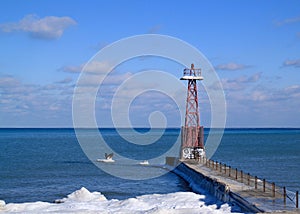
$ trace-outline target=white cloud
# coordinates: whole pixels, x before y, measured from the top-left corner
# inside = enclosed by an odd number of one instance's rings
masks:
[[[7,75],[5,76],[0,77],[0,84],[1,88],[6,87],[4,88],[11,87],[15,87],[19,84],[21,83],[16,79],[11,76]]]
[[[293,85],[283,88],[278,88],[276,89],[272,88],[260,87],[258,86],[246,93],[242,92],[241,93],[231,94],[232,95],[231,100],[235,99],[235,102],[243,103],[246,105],[251,106],[250,103],[254,103],[258,101],[260,101],[261,102],[255,104],[258,105],[263,105],[267,106],[271,109],[276,106],[283,108],[288,108],[291,106],[289,105],[284,105],[282,104],[286,102],[289,103],[296,102],[294,101],[299,102],[300,94],[300,85]]]
[[[70,84],[63,84],[67,79],[48,85],[32,85],[26,84],[12,76],[0,76],[0,116],[2,120],[1,126],[21,126],[21,124],[35,126],[48,126],[49,124],[55,126],[70,126],[72,123],[71,109],[73,88]],[[265,85],[259,85],[262,73],[256,73],[248,76],[242,76],[235,78],[222,80],[225,89],[228,108],[228,124],[232,126],[266,126],[270,124],[273,126],[280,126],[282,119],[286,118],[284,124],[292,124],[296,115],[300,115],[299,107],[300,103],[300,85],[296,84],[283,88],[269,88]],[[145,93],[135,97],[137,90],[141,91],[142,87],[145,83],[141,81],[135,81],[134,84],[129,84],[129,87],[121,91],[121,99],[133,99],[132,105],[129,110],[131,118],[134,124],[143,124],[147,123],[149,114],[155,110],[161,110],[164,114],[168,116],[168,124],[180,125],[177,107],[170,99],[166,99],[165,95],[155,92]],[[130,77],[131,73],[119,74],[112,73],[110,77],[100,90],[101,95],[98,94],[96,110],[99,117],[99,121],[110,121],[110,112],[113,96],[118,85],[113,85]],[[209,117],[207,111],[210,106],[206,104],[207,98],[200,95],[200,110],[204,117]],[[179,95],[184,103],[185,101],[185,91]],[[122,108],[119,102],[114,104],[120,105],[120,112],[127,109]],[[88,75],[96,77],[98,75]],[[110,122],[104,125],[110,125]],[[152,80],[151,83],[156,84]],[[143,81],[150,81],[146,79]]]
[[[215,69],[218,70],[230,70],[228,71],[242,70],[250,67],[252,66],[241,64],[230,62],[231,63],[221,64],[216,66]]]
[[[152,34],[158,33],[161,29],[163,27],[160,25],[155,25],[153,26],[149,29],[147,33]]]
[[[227,91],[226,96],[228,114],[227,117],[227,125],[230,126],[266,127],[283,127],[287,126],[294,127],[299,127],[299,121],[295,119],[298,118],[300,114],[299,108],[300,104],[300,84],[281,88],[270,88],[265,85],[253,85],[245,90]]]
[[[108,71],[111,67],[109,64],[109,63],[104,62],[100,61],[93,60],[93,61],[85,65],[84,64],[83,70],[84,68],[84,72],[95,73],[104,73]]]
[[[29,33],[29,35],[36,38],[47,39],[57,39],[61,37],[64,32],[64,30],[70,26],[75,25],[76,23],[72,18],[68,17],[63,17],[49,16],[42,18],[37,17],[39,16],[33,15],[31,14],[26,16],[18,22],[9,23],[5,23],[0,25],[0,29],[4,32],[10,33],[11,32],[25,32]]]
[[[290,18],[288,18],[281,21],[279,21],[275,22],[277,26],[280,26],[288,24],[300,22],[300,16],[296,17]]]
[[[55,90],[60,90],[64,88],[61,84],[57,84],[53,83],[51,84],[49,84],[42,86],[39,88],[40,90],[49,92]]]
[[[38,89],[37,85],[34,85],[24,84],[20,81],[12,76],[8,75],[3,75],[5,76],[0,76],[0,92],[2,96],[12,95],[23,94],[29,94],[33,93],[38,90]]]
[[[228,90],[233,91],[238,90],[242,90],[246,87],[244,86],[246,85],[240,84],[240,82],[235,81],[228,79],[223,79],[221,80],[223,88],[226,92]]]
[[[94,60],[86,64],[82,64],[78,66],[65,66],[59,69],[61,71],[69,73],[78,73],[82,72],[99,74],[107,72],[112,67],[108,64],[110,63],[99,61]]]
[[[260,72],[258,73],[256,73],[251,76],[242,76],[236,79],[236,82],[241,83],[251,83],[256,82],[261,78],[261,74],[263,73]]]
[[[119,84],[121,83],[132,76],[132,73],[128,72],[124,74],[116,74],[108,75],[106,79],[104,80],[104,84],[109,84],[107,85],[115,84]]]
[[[300,59],[295,59],[297,60],[287,60],[283,62],[283,67],[294,67],[299,68],[300,66]]]
[[[258,73],[256,73],[250,76],[241,76],[237,78],[233,79],[223,79],[221,80],[222,84],[224,90],[232,91],[239,90],[244,90],[247,86],[247,84],[252,83],[254,83],[260,80],[261,76],[262,73],[260,72]],[[214,89],[218,89],[217,86],[217,84],[216,83],[213,87]]]
[[[62,80],[55,82],[58,83],[65,84],[70,83],[74,80],[73,79],[69,77],[67,78],[66,78]]]
[[[250,98],[254,101],[264,101],[268,99],[268,95],[264,92],[263,91],[259,91],[255,90],[257,91],[253,91],[251,94]]]
[[[292,98],[295,98],[300,99],[300,85],[291,85],[293,86],[286,87],[284,90],[284,91],[287,97],[288,96]]]
[[[124,74],[109,74],[106,76],[102,74],[101,73],[96,75],[96,74],[90,75],[92,74],[87,74],[81,77],[80,83],[79,81],[76,86],[82,88],[86,88],[83,90],[87,92],[90,91],[94,91],[96,88],[94,87],[98,87],[97,88],[101,85],[103,91],[103,87],[109,87],[110,89],[117,86],[127,79],[131,77],[133,75],[129,72],[128,72]]]
[[[37,126],[48,126],[48,119],[58,117],[65,118],[71,121],[71,117],[67,118],[70,115],[71,103],[72,94],[63,94],[64,91],[73,89],[73,86],[65,85],[61,83],[55,83],[47,85],[27,84],[12,76],[5,75],[0,77],[0,95],[1,99],[0,104],[0,116],[2,119],[1,127],[10,126],[22,126],[21,123],[31,127],[32,123],[38,122]],[[50,120],[54,123],[56,121]],[[67,121],[65,119],[62,123]]]
[[[49,110],[52,111],[56,111],[61,110],[61,106],[57,104],[53,104],[49,106]]]
[[[64,66],[59,69],[57,70],[69,73],[80,73],[83,67],[84,66]]]

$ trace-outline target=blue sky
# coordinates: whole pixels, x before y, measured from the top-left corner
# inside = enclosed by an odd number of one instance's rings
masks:
[[[160,1],[156,0],[146,1],[59,1],[51,0],[39,1],[1,0],[0,15],[0,127],[72,127],[72,94],[82,66],[103,47],[122,38],[142,34],[152,33],[172,36],[185,41],[200,50],[213,65],[221,80],[226,98],[227,108],[227,127],[300,127],[300,1],[233,1]],[[144,60],[132,60],[119,66],[113,74],[114,82],[107,82],[106,93],[99,93],[96,114],[99,126],[112,126],[109,109],[110,103],[106,97],[112,96],[112,86],[119,84],[134,73],[146,68],[165,70],[180,78],[183,67],[173,62],[150,57]],[[149,104],[149,94],[135,100],[133,104],[141,108],[133,108],[130,114],[134,126],[148,126],[147,114],[156,111],[156,107],[167,114],[172,101],[156,94],[153,100],[157,105]],[[201,124],[210,127],[210,112],[206,94],[201,92],[200,104],[201,110]],[[169,112],[169,126],[180,126],[181,121]]]

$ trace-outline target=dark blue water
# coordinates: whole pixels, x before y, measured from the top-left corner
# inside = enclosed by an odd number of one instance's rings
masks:
[[[286,186],[289,190],[294,191],[300,190],[300,129],[226,129],[219,147],[217,151],[212,158],[213,159],[244,171],[245,173],[249,173],[260,178],[265,178],[267,181],[274,182],[279,186]]]
[[[158,178],[136,181],[122,179],[109,175],[98,168],[86,157],[77,141],[74,129],[0,129],[0,199],[9,202],[50,201],[61,198],[83,186],[92,191],[102,192],[109,199],[123,199],[145,194],[164,193],[183,191],[189,191],[186,183],[172,173],[168,173]],[[280,186],[284,186],[293,191],[300,190],[300,129],[227,129],[218,150],[212,158],[237,168],[273,182]],[[147,158],[159,154],[174,143],[179,134],[180,129],[168,129],[156,143],[157,148],[150,145],[147,149]],[[122,142],[115,149],[125,155],[127,146],[114,129],[102,129],[101,133],[107,141],[116,142]],[[134,155],[143,152],[140,147],[136,145]],[[142,166],[134,166],[138,170],[148,170]],[[140,133],[148,130],[139,129]],[[157,167],[155,170],[164,170]],[[205,130],[207,136],[208,130]]]
[[[182,191],[189,191],[187,184],[182,180],[172,173],[168,173],[160,177],[152,179],[135,181],[118,178],[110,175],[104,172],[97,167],[86,157],[77,141],[75,133],[73,129],[0,129],[0,200],[5,200],[6,202],[53,201],[84,187],[91,191],[98,191],[105,195],[108,199],[123,199],[140,195],[158,193],[166,193]],[[113,129],[107,129],[101,131],[103,135],[114,140],[119,137]],[[165,135],[178,135],[178,130],[170,130]],[[136,165],[136,170],[145,170],[145,166]],[[154,168],[157,170],[165,171],[159,168]]]

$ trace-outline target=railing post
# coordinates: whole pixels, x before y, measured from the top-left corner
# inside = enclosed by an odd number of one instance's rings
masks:
[[[263,192],[265,192],[265,187],[266,181],[267,180],[263,179]]]
[[[222,163],[220,161],[220,172],[222,172]]]
[[[255,176],[255,189],[257,189],[257,176]]]
[[[284,205],[286,205],[286,187],[283,187],[283,193],[284,201]]]
[[[296,191],[296,208],[299,208],[298,203],[299,205],[299,193],[300,192]]]
[[[218,161],[216,161],[216,172],[218,169]]]
[[[229,177],[231,177],[231,166],[229,166]]]
[[[226,174],[226,164],[224,164],[225,172],[225,176]]]
[[[272,196],[275,197],[275,183],[273,181],[272,186]]]
[[[235,172],[235,178],[237,181],[238,175],[238,169],[236,167]]]

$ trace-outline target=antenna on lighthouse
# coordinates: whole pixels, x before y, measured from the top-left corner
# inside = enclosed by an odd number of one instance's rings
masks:
[[[179,80],[187,80],[188,82],[187,95],[186,106],[185,123],[183,127],[182,125],[181,132],[181,159],[185,160],[190,159],[198,159],[203,156],[205,156],[204,147],[204,130],[203,126],[200,126],[200,118],[198,109],[197,80],[203,80],[201,73],[201,69],[195,69],[193,64],[191,64],[191,68],[185,68],[183,72],[183,77]]]

